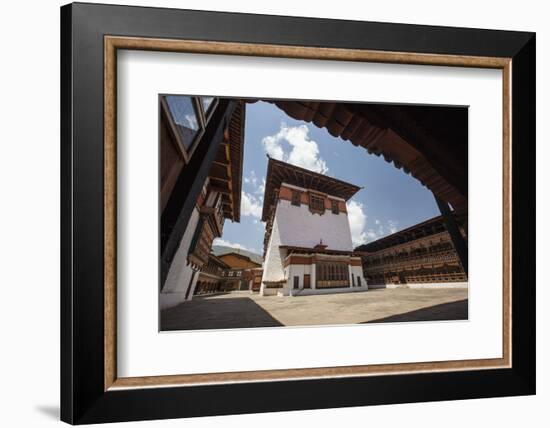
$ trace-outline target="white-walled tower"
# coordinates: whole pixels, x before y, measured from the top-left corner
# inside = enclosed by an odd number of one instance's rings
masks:
[[[360,188],[352,184],[270,158],[268,165],[262,220],[266,222],[266,232],[264,240],[264,268],[261,290],[261,295],[291,295],[328,292],[365,290],[367,285],[363,275],[360,256],[353,253],[351,234],[346,203]]]

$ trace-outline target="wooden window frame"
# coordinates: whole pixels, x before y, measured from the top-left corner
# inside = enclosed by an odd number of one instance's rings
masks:
[[[219,98],[217,97],[213,97],[212,96],[213,100],[211,104],[207,109],[205,108],[203,103],[202,98],[209,97],[209,96],[202,95],[197,97],[201,106],[201,110],[204,117],[204,122],[206,127],[215,110],[218,104]]]
[[[338,215],[340,212],[339,205],[339,201],[333,199],[329,199],[331,204],[331,212],[334,214]]]
[[[299,207],[301,206],[301,194],[303,193],[297,190],[291,190],[292,193],[291,198],[291,205]]]
[[[326,196],[322,194],[319,193],[309,192],[309,208],[312,213],[317,213],[321,215],[325,213],[325,202]],[[316,198],[322,201],[321,206],[322,207],[317,208],[313,202]]]

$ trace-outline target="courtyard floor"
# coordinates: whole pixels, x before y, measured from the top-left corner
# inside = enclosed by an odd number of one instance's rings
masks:
[[[197,296],[193,300],[165,310],[161,311],[161,330],[186,330],[289,326],[372,323],[381,322],[435,321],[446,320],[468,320],[468,290],[463,288],[421,289],[396,288],[398,289],[375,289],[364,292],[289,297],[270,296],[264,297],[246,292],[236,292],[203,297]]]

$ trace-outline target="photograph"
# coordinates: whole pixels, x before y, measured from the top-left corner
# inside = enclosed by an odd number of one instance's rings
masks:
[[[159,146],[159,331],[289,327],[400,322],[468,321],[468,106],[397,104],[294,99],[232,98],[213,95],[163,94],[158,94]],[[196,199],[190,185],[202,173]],[[193,156],[201,156],[202,162],[193,162]]]
[[[40,155],[28,157],[28,144],[19,143],[21,130],[29,128],[28,115],[16,115],[21,121],[7,147],[25,149],[21,159],[60,169],[51,188],[59,199],[57,228],[39,227],[45,233],[58,230],[60,292],[29,300],[33,316],[21,317],[22,307],[15,304],[7,319],[25,323],[13,333],[41,328],[41,341],[60,344],[50,355],[56,370],[43,360],[29,375],[33,378],[56,377],[60,420],[72,424],[151,421],[184,418],[219,421],[253,418],[251,425],[295,423],[301,414],[317,416],[322,426],[370,418],[387,425],[393,414],[399,418],[389,425],[445,418],[454,402],[497,417],[494,423],[517,427],[523,414],[536,414],[537,392],[537,312],[536,243],[543,242],[536,227],[536,75],[536,24],[528,12],[495,13],[495,7],[473,14],[459,8],[447,17],[432,17],[435,7],[390,8],[385,16],[376,7],[334,7],[331,13],[296,2],[262,9],[176,5],[66,4],[46,21],[56,27],[55,52],[39,49],[17,67],[19,75],[57,57],[56,67],[42,67],[56,76],[60,91],[40,98],[59,101],[59,108],[35,117],[60,136],[60,152],[37,140]],[[19,244],[10,249],[24,263],[6,289],[19,291],[22,278],[42,293],[47,258],[43,268],[29,270],[28,241],[48,248],[37,253],[50,254],[57,238],[21,240],[21,232],[38,225],[47,202],[56,200],[43,191],[25,192],[13,177],[24,177],[36,191],[45,174],[21,174],[21,163],[8,156],[15,169],[10,187],[23,202],[10,211],[25,219],[23,229],[7,221]],[[22,79],[23,85],[10,84],[19,103],[29,104],[19,93],[24,85],[50,90],[44,79]],[[522,412],[509,412],[502,396],[523,403]],[[52,401],[41,398],[35,414],[50,412]],[[49,307],[60,310],[49,327],[43,314]],[[31,347],[13,355],[34,355]],[[38,273],[36,281],[21,275]],[[13,415],[30,414],[21,407]]]

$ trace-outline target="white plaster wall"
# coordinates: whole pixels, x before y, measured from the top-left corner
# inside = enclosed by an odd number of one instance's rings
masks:
[[[174,306],[184,301],[186,291],[190,281],[192,273],[192,269],[187,263],[187,257],[192,238],[198,224],[199,214],[197,207],[192,212],[188,225],[175,256],[167,276],[164,288],[160,294],[160,307],[162,309]]]
[[[319,295],[336,294],[367,292],[368,291],[367,287],[345,287],[341,288],[337,288],[317,289],[303,289],[294,294],[296,296]]]
[[[312,289],[316,289],[316,265],[315,263],[311,265],[311,287]]]
[[[299,279],[299,289],[303,289],[304,285],[304,275],[307,274],[311,275],[311,265],[293,265],[295,264],[289,266],[287,285],[289,288],[293,289],[294,285],[294,281],[293,277],[298,275]],[[311,283],[311,276],[310,278],[310,285]]]
[[[199,272],[197,272],[193,278],[193,280],[190,286],[191,288],[187,300],[192,300],[194,294],[198,281],[199,276]],[[183,292],[183,298],[185,301],[185,295]]]
[[[353,251],[349,221],[346,213],[333,214],[329,209],[322,215],[312,214],[307,205],[295,206],[291,205],[290,201],[279,200],[276,210],[273,227],[264,263],[261,292],[263,294],[264,286],[263,281],[279,281],[287,278],[287,287],[291,287],[289,275],[285,275],[283,262],[287,252],[278,248],[282,245],[308,247],[312,248],[322,240],[325,245],[330,249],[345,251]],[[312,274],[312,283],[314,279]]]
[[[350,266],[350,270],[353,275],[354,275],[355,279],[355,284],[357,287],[357,277],[361,277],[361,286],[364,287],[368,285],[366,280],[363,275],[363,270],[361,266]]]
[[[279,200],[276,211],[274,227],[278,226],[280,245],[299,246],[312,248],[322,240],[324,244],[328,246],[328,249],[346,251],[353,251],[350,228],[347,213],[333,214],[329,209],[322,215],[310,213],[308,205],[293,206],[290,201],[283,200]]]
[[[385,284],[373,286],[370,288],[387,288],[392,289],[399,288],[422,289],[430,289],[453,288],[468,288],[468,282],[444,282],[440,283],[425,283],[403,284]]]
[[[279,247],[281,244],[279,229],[279,224],[275,218],[272,230],[264,262],[261,291],[264,287],[263,281],[279,281],[284,279],[285,277],[283,266],[283,262],[286,255],[286,250],[280,250]]]
[[[283,270],[284,274],[284,279],[285,277],[287,281],[285,285],[285,288],[288,288],[289,286],[290,271],[291,267],[289,266],[286,267],[285,266]]]

